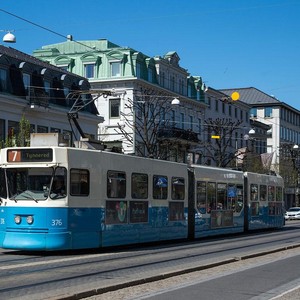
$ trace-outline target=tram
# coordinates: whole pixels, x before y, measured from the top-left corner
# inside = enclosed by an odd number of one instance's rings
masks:
[[[208,236],[236,233],[268,228],[279,228],[284,225],[283,202],[283,179],[278,176],[265,175],[198,165],[193,165],[126,155],[104,151],[45,144],[38,146],[1,149],[0,158],[0,248],[34,251],[46,251],[93,248],[181,239],[193,239]]]

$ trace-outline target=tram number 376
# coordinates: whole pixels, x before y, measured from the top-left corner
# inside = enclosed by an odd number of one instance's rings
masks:
[[[52,219],[51,226],[56,227],[58,226],[62,226],[63,222],[62,223],[62,219]]]

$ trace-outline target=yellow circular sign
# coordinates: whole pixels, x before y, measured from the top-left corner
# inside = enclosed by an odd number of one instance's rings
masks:
[[[238,92],[233,92],[231,95],[232,100],[234,101],[238,100],[240,96]]]

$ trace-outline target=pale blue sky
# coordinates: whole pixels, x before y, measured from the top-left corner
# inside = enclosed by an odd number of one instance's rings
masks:
[[[300,110],[300,0],[189,0],[132,0],[128,1],[116,0],[112,1],[94,0],[64,0],[41,1],[33,0],[20,0],[16,1],[2,0],[0,4],[1,9],[50,29],[64,36],[72,34],[74,39],[79,41],[105,38],[118,45],[131,47],[150,56],[163,55],[169,51],[176,51],[181,59],[179,64],[193,75],[201,76],[206,84],[216,89],[230,88],[255,87]],[[66,41],[63,37],[44,30],[8,14],[0,10],[0,29],[14,29],[17,40],[16,44],[6,44],[31,55],[34,50],[46,45]]]

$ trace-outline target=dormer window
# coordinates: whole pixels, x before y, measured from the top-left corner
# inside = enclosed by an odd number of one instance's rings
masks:
[[[150,68],[148,68],[148,80],[149,82],[153,82],[153,70]]]
[[[95,76],[95,64],[93,63],[88,63],[84,64],[84,73],[86,78],[94,78]]]
[[[7,70],[1,68],[0,71],[0,91],[5,92],[8,90],[7,79]]]
[[[141,64],[140,63],[136,63],[136,76],[137,78],[141,78]]]
[[[31,78],[30,74],[24,73],[23,74],[23,82],[25,90],[26,96],[30,96],[30,90],[31,82]]]
[[[58,68],[62,69],[60,70],[68,71],[68,65],[58,65]]]
[[[111,76],[114,77],[120,77],[121,75],[121,62],[119,61],[112,61],[114,62],[110,62],[111,70]]]

